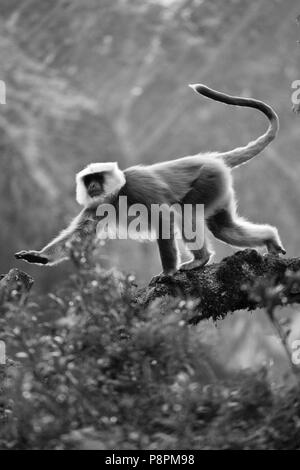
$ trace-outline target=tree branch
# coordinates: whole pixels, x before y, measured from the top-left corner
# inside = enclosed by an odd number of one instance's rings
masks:
[[[262,256],[256,250],[244,250],[236,253],[232,256],[225,258],[218,264],[214,264],[190,271],[180,271],[170,278],[165,277],[150,283],[148,287],[138,291],[137,302],[146,306],[156,299],[168,296],[196,300],[195,315],[191,320],[196,322],[208,318],[219,319],[225,317],[227,313],[242,309],[252,310],[266,305],[261,296],[249,296],[248,288],[262,285],[276,293],[275,304],[282,304],[300,303],[300,284],[298,280],[288,278],[288,273],[297,273],[300,269],[300,259],[296,258],[291,259],[277,258],[271,255]]]
[[[192,322],[198,322],[203,319],[211,318],[215,320],[225,317],[227,313],[242,309],[253,310],[259,307],[300,303],[300,258],[277,258],[271,255],[262,256],[256,250],[244,250],[224,259],[219,263],[188,271],[178,271],[173,277],[163,277],[151,283],[146,287],[137,291],[136,300],[141,306],[146,306],[158,299],[169,301],[171,297],[195,301],[191,319]],[[13,268],[7,275],[0,277],[0,305],[8,300],[19,299],[24,295],[28,294],[33,283],[32,278],[25,273]]]

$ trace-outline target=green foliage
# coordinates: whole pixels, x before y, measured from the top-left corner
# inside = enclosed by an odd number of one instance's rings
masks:
[[[8,356],[6,367],[0,371],[0,448],[35,449],[87,448],[110,449],[174,449],[223,448],[227,449],[266,448],[298,448],[300,440],[300,402],[297,389],[292,389],[274,393],[271,389],[264,371],[257,375],[245,374],[236,378],[225,372],[213,358],[213,352],[201,343],[196,327],[188,325],[187,320],[193,307],[193,303],[174,300],[163,313],[158,302],[145,312],[134,301],[134,280],[115,271],[107,272],[96,266],[90,269],[85,261],[78,265],[78,272],[68,279],[57,292],[33,301],[6,304],[2,311],[0,325],[2,339],[6,340]]]

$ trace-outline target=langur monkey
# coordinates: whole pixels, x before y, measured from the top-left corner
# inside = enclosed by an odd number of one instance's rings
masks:
[[[272,108],[263,102],[254,99],[231,96],[211,89],[201,84],[189,85],[196,92],[208,98],[230,105],[255,108],[262,112],[269,120],[268,130],[258,138],[244,147],[225,152],[204,153],[146,166],[140,164],[121,171],[116,162],[91,164],[76,175],[76,199],[84,208],[65,231],[39,251],[23,251],[16,253],[15,257],[31,263],[53,265],[69,257],[71,241],[76,237],[84,237],[91,224],[96,224],[98,220],[96,213],[99,204],[108,203],[113,204],[117,209],[119,196],[127,196],[128,206],[136,203],[143,204],[148,208],[153,204],[204,204],[204,216],[206,226],[217,239],[236,247],[266,247],[268,252],[277,256],[286,253],[283,247],[276,228],[269,225],[254,224],[237,215],[235,193],[233,187],[231,169],[245,163],[261,152],[275,137],[279,128],[278,117]],[[172,275],[179,269],[179,257],[174,227],[172,227],[169,239],[162,239],[158,229],[157,240],[163,270],[162,275]],[[210,261],[213,254],[206,239],[201,246],[194,247],[192,253],[193,259],[180,267],[187,270],[203,266]]]

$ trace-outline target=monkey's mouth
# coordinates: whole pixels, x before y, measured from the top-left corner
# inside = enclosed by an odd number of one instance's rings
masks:
[[[90,191],[89,193],[90,197],[95,198],[100,196],[101,194],[101,192],[97,190],[93,190],[95,191]]]

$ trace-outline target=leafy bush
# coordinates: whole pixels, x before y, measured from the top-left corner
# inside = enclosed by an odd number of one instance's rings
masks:
[[[67,448],[128,449],[223,449],[299,448],[300,436],[300,402],[297,389],[272,392],[264,371],[255,375],[249,373],[235,377],[226,373],[216,361],[208,347],[201,344],[196,328],[186,322],[193,303],[175,300],[163,313],[159,302],[145,311],[134,302],[134,279],[115,271],[106,272],[97,267],[83,266],[55,293],[43,298],[6,304],[1,316],[0,327],[7,346],[8,358],[6,366],[0,372],[0,447],[6,449],[63,449]]]

